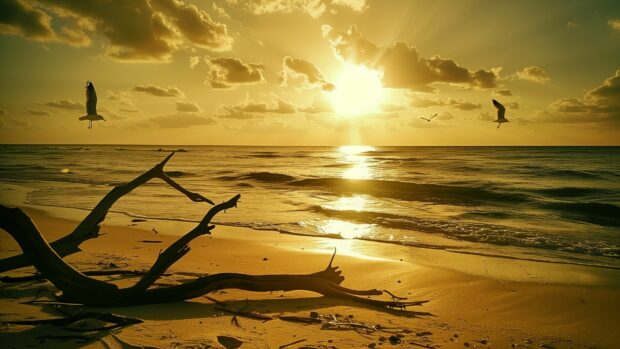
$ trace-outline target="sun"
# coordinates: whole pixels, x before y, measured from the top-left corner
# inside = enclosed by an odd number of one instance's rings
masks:
[[[349,116],[354,116],[378,112],[383,98],[384,90],[382,84],[382,72],[370,69],[363,65],[346,64],[343,69],[340,75],[335,82],[335,87],[334,91],[328,92],[328,98],[335,109],[338,115]]]

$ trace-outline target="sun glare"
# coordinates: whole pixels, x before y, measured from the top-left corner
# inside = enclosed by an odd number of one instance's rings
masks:
[[[338,115],[349,116],[353,116],[377,112],[382,101],[384,90],[382,86],[382,73],[378,71],[370,69],[362,65],[346,64],[340,75],[335,82],[335,90],[327,94]]]

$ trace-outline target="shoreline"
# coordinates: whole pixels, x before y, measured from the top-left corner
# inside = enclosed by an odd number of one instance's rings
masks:
[[[487,347],[480,342],[488,340],[490,347],[532,347],[552,343],[554,348],[578,347],[614,348],[620,341],[620,336],[615,329],[620,319],[612,310],[620,307],[620,271],[595,268],[495,258],[475,255],[458,255],[450,252],[356,240],[348,240],[297,236],[230,226],[217,226],[212,235],[199,238],[191,244],[192,251],[173,267],[173,271],[191,273],[239,272],[254,274],[317,272],[325,267],[335,246],[338,252],[335,261],[346,278],[343,285],[350,287],[387,289],[395,294],[418,300],[431,300],[423,306],[410,308],[414,311],[430,312],[434,316],[413,318],[352,304],[341,305],[336,301],[307,292],[274,292],[270,294],[228,290],[215,296],[218,300],[236,302],[247,299],[256,307],[266,302],[270,305],[268,313],[279,312],[306,315],[310,309],[323,313],[353,314],[358,319],[376,322],[385,326],[395,322],[415,331],[431,331],[430,343],[451,347],[463,347],[465,340],[472,346]],[[304,336],[318,344],[327,336],[347,347],[379,343],[379,338],[365,339],[352,331],[326,331],[297,324],[270,321],[264,325],[257,321],[243,319],[241,323],[255,325],[257,333],[248,333],[249,328],[236,329],[228,323],[231,316],[219,314],[207,300],[200,298],[186,302],[114,309],[117,313],[142,318],[162,307],[178,315],[178,319],[150,319],[143,324],[123,329],[118,335],[129,343],[154,345],[156,342],[142,342],[145,331],[155,337],[163,337],[162,330],[150,328],[162,321],[173,328],[178,340],[186,328],[196,328],[196,320],[218,323],[214,328],[200,331],[212,342],[215,335],[234,332],[260,347],[259,342],[272,347],[295,340],[289,336],[304,327]],[[159,251],[179,236],[150,232],[151,221],[132,223],[128,216],[112,213],[102,226],[103,235],[82,244],[83,252],[66,257],[70,263],[82,270],[100,269],[99,261],[106,261],[134,268],[146,268],[154,261]],[[47,210],[21,204],[23,208],[50,240],[65,234],[77,223],[74,219],[61,218],[71,209]],[[1,320],[18,318],[24,314],[23,305],[16,304],[24,298],[12,299],[5,296],[0,298]],[[0,236],[1,258],[11,255],[20,250],[5,232]],[[186,232],[194,226],[189,223],[173,222],[161,228],[158,220],[157,230]],[[24,335],[16,325],[6,333],[0,332],[0,337],[13,339]],[[189,305],[205,308],[205,314],[187,315]],[[3,294],[11,294],[17,286],[1,285]],[[23,275],[28,269],[7,273],[7,275]],[[145,243],[140,241],[155,239],[162,243]],[[30,316],[47,317],[40,312]]]

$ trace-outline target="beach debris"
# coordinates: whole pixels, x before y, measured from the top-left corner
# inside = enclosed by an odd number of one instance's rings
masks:
[[[135,223],[138,222],[144,222],[148,221],[145,219],[139,218],[135,218],[130,221]]]
[[[288,316],[282,315],[278,317],[278,318],[285,321],[293,322],[297,322],[309,324],[318,324],[322,323],[322,320],[318,318],[308,317],[292,316]]]
[[[400,297],[395,295],[391,292],[387,290],[383,290],[383,292],[384,292],[391,296],[393,300],[405,300],[408,298],[406,297]]]
[[[141,240],[138,242],[147,243],[162,243],[162,241],[160,240]]]
[[[394,345],[402,343],[401,342],[401,338],[396,335],[393,335],[389,337],[389,340],[390,344]]]
[[[227,349],[235,349],[240,347],[244,342],[236,338],[228,336],[220,335],[221,336],[217,336],[217,341],[223,346]]]
[[[293,345],[301,343],[305,341],[307,341],[307,339],[301,339],[290,343],[279,346],[279,349],[283,349]]]
[[[266,261],[269,259],[266,257],[265,257],[261,260]]]
[[[173,152],[152,168],[128,182],[118,184],[105,195],[73,232],[49,244],[29,216],[21,209],[0,205],[0,228],[10,234],[25,253],[0,260],[0,273],[27,266],[32,265],[60,291],[61,300],[93,306],[111,307],[162,303],[190,299],[225,289],[239,289],[258,292],[304,290],[315,292],[336,299],[352,301],[377,307],[384,310],[393,309],[405,310],[409,307],[423,304],[427,301],[383,300],[369,297],[384,295],[383,291],[376,289],[356,290],[341,285],[345,278],[337,266],[332,266],[336,253],[335,249],[325,269],[307,274],[280,274],[252,275],[236,273],[221,273],[202,275],[182,284],[158,284],[158,280],[178,261],[190,251],[189,244],[198,237],[208,235],[215,226],[211,222],[216,215],[236,207],[241,197],[239,193],[228,200],[216,205],[210,200],[200,194],[188,191],[164,172],[164,167],[174,154]],[[160,179],[195,202],[204,202],[213,205],[194,228],[161,251],[152,265],[135,284],[122,288],[113,283],[91,277],[77,270],[62,257],[78,252],[81,243],[99,236],[100,225],[113,205],[122,197],[152,179]],[[333,319],[325,321],[327,326],[365,331],[371,326],[348,319],[344,320]],[[108,257],[103,265],[108,268],[119,268],[118,261],[110,262]],[[254,317],[258,313],[239,311],[234,315]],[[416,311],[415,315],[430,315]]]
[[[152,230],[153,233],[158,234],[160,233],[153,227]]]
[[[216,310],[218,310],[232,314],[235,316],[240,316],[249,318],[253,319],[266,321],[273,320],[273,317],[267,315],[252,311],[248,311],[240,310],[229,309],[225,307],[215,307]]]

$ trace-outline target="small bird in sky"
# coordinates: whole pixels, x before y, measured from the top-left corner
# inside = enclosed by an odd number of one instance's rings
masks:
[[[505,108],[501,103],[494,99],[492,101],[494,105],[497,109],[497,120],[493,121],[498,123],[497,129],[498,128],[500,127],[502,123],[506,123],[509,122],[505,117]]]
[[[87,115],[79,117],[79,121],[85,120],[89,120],[88,128],[91,129],[93,121],[101,120],[106,121],[102,116],[97,114],[96,107],[97,101],[97,97],[93,83],[91,81],[87,81],[86,86],[86,107]]]
[[[420,118],[428,122],[429,122],[438,115],[436,114],[433,115],[428,118],[422,117],[420,117]]]

